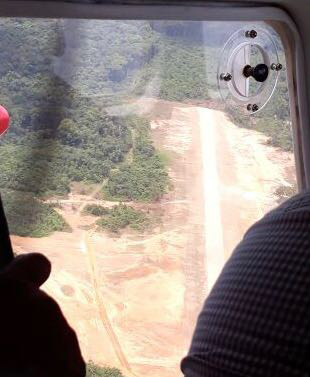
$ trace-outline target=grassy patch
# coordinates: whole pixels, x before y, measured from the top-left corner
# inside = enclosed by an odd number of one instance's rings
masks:
[[[111,199],[116,198],[123,201],[131,201],[131,200],[148,202],[158,200],[162,195],[166,193],[169,187],[169,179],[165,159],[161,154],[157,152],[150,137],[150,123],[145,119],[137,117],[132,117],[131,122],[131,126],[134,130],[132,157],[132,162],[121,164],[120,168],[112,172],[103,191],[106,194],[105,199]]]
[[[43,203],[30,195],[25,193],[19,193],[11,191],[3,191],[2,193],[4,205],[8,221],[11,234],[26,237],[44,237],[49,235],[56,231],[71,231],[70,226],[65,221],[60,214],[56,212],[52,205]]]
[[[87,364],[87,368],[86,377],[124,377],[124,376],[119,369],[104,366],[104,367],[96,365],[91,361]]]
[[[269,137],[268,144],[276,147],[280,148],[285,151],[293,151],[293,142],[290,123],[289,122],[277,119],[266,119],[262,118],[257,120],[256,124],[255,129],[263,133]]]
[[[291,186],[286,186],[282,185],[278,187],[275,191],[275,195],[277,196],[277,200],[278,204],[285,202],[285,201],[298,193],[298,189],[296,184],[295,184]]]
[[[285,151],[293,151],[293,141],[291,128],[291,124],[288,120],[280,119],[276,117],[268,117],[264,116],[255,118],[245,114],[245,113],[237,109],[228,109],[227,113],[231,121],[236,125],[243,128],[253,129],[264,134],[269,137],[267,144],[272,146],[277,147]]]
[[[112,232],[117,233],[122,229],[129,227],[134,230],[139,231],[144,231],[150,227],[152,223],[151,218],[144,212],[133,208],[124,204],[119,204],[109,209],[107,214],[97,221],[97,225],[102,229],[108,230]]]
[[[156,155],[152,157],[144,159],[137,159],[131,164],[125,164],[117,171],[111,175],[106,188],[110,198],[117,198],[123,200],[132,200],[146,202],[159,200],[161,196],[167,192],[169,183],[168,173],[167,172],[164,164],[159,157]]]
[[[95,216],[103,216],[108,214],[109,212],[110,211],[106,208],[100,205],[93,204],[90,204],[86,205],[83,211],[84,214]]]
[[[157,153],[161,161],[167,166],[171,163],[172,157],[171,153],[170,153],[167,151],[163,150],[159,150]]]

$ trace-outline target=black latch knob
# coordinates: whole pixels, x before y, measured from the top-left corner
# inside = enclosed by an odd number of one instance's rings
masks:
[[[261,82],[265,82],[268,77],[269,73],[269,69],[267,65],[265,64],[259,64],[255,67],[251,67],[250,65],[245,66],[243,72],[244,76],[248,78],[249,76],[253,77],[256,81]]]

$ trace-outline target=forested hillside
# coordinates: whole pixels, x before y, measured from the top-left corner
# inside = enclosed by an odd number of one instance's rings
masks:
[[[149,121],[135,116],[111,116],[105,111],[108,105],[120,103],[125,99],[143,94],[148,89],[151,95],[166,99],[181,100],[207,98],[207,88],[202,47],[185,39],[173,38],[162,30],[156,31],[149,22],[140,22],[45,20],[23,20],[1,19],[0,24],[0,42],[9,48],[0,50],[0,101],[9,111],[12,119],[9,133],[0,142],[0,188],[3,193],[12,233],[21,235],[44,236],[55,230],[70,229],[56,212],[41,200],[52,196],[69,194],[71,182],[106,183],[102,194],[113,200],[155,201],[167,191],[169,182],[167,168],[151,142]]]
[[[0,102],[8,109],[11,116],[11,126],[9,132],[0,140],[0,188],[3,193],[12,233],[24,236],[45,236],[56,230],[70,230],[68,226],[55,210],[42,201],[48,197],[68,195],[71,182],[78,182],[103,184],[102,196],[111,200],[149,202],[159,200],[169,187],[169,180],[166,163],[154,147],[150,134],[149,120],[133,115],[111,115],[108,110],[109,106],[119,104],[142,95],[175,101],[220,100],[212,95],[216,90],[216,59],[223,44],[231,32],[229,26],[194,22],[50,20],[0,19],[0,42],[5,48],[0,49]],[[282,113],[287,111],[286,88],[274,100],[282,116],[270,114],[271,129],[259,117],[255,124],[257,128],[268,134],[272,131],[271,139],[274,144],[289,150],[291,146],[288,137],[282,134],[280,142],[277,127],[284,127]]]

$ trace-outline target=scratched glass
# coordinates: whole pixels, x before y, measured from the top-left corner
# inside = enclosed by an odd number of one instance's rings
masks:
[[[10,130],[0,141],[0,187],[7,213],[14,249],[17,254],[36,251],[45,254],[53,263],[52,275],[43,288],[58,301],[69,322],[77,332],[83,354],[90,367],[117,368],[115,376],[175,377],[180,374],[178,366],[188,347],[199,309],[224,264],[248,227],[270,209],[296,192],[296,182],[284,52],[279,38],[273,30],[267,29],[277,43],[279,58],[283,65],[274,95],[263,110],[252,117],[238,105],[230,107],[222,101],[218,88],[218,66],[223,47],[232,34],[244,26],[237,23],[169,21],[109,21],[50,19],[0,19],[0,43],[6,47],[0,50],[0,102],[11,114]],[[261,62],[260,52],[252,48],[251,65]]]

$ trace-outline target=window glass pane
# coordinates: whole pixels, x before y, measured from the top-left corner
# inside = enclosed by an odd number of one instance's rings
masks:
[[[11,114],[11,128],[0,140],[0,184],[15,251],[19,253],[34,251],[44,253],[53,263],[53,273],[43,288],[59,302],[70,323],[77,331],[83,354],[90,367],[117,368],[111,375],[169,377],[179,375],[178,364],[186,352],[200,307],[224,264],[248,227],[283,200],[297,192],[284,54],[279,37],[266,24],[249,25],[265,30],[274,40],[282,67],[276,89],[267,105],[256,114],[250,115],[247,106],[223,101],[219,93],[218,68],[223,48],[228,39],[244,25],[239,23],[166,21],[107,21],[51,19],[0,19],[0,102]],[[249,63],[254,68],[264,58],[261,50],[251,46]],[[250,76],[250,96],[254,96],[262,85]]]

